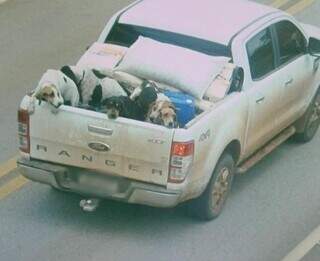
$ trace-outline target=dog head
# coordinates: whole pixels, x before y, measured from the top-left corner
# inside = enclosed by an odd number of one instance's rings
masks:
[[[120,114],[123,110],[124,106],[124,104],[123,100],[119,97],[110,97],[103,101],[103,104],[106,108],[106,113],[109,119],[116,119]]]
[[[141,87],[142,89],[151,87],[157,89],[157,86],[155,82],[147,80],[143,80],[142,84],[141,82]]]
[[[59,108],[64,102],[64,100],[60,92],[55,85],[49,82],[47,82],[42,85],[39,90],[35,93],[35,97],[39,100],[39,104],[42,102],[40,101],[45,101],[51,105],[56,108]]]
[[[177,119],[176,116],[176,112],[174,108],[170,107],[165,107],[160,110],[159,116],[156,121],[158,121],[158,124],[160,124],[166,127],[170,128],[174,128],[178,127]]]
[[[166,101],[159,101],[155,102],[151,105],[149,110],[148,117],[147,117],[150,122],[157,124],[162,125],[169,128],[174,128],[178,127],[176,112],[175,106],[170,102]]]
[[[163,101],[156,101],[152,103],[151,102],[147,116],[147,118],[150,122],[154,122],[159,116],[160,112],[161,109],[166,106],[165,102]]]

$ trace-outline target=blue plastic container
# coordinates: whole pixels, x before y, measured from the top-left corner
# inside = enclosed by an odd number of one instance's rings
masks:
[[[178,122],[180,127],[184,127],[187,123],[195,117],[195,99],[191,96],[181,92],[165,91],[164,94],[168,97],[169,97],[171,101],[175,106],[177,110],[177,120]]]

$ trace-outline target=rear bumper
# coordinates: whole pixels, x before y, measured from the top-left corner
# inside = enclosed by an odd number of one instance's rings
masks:
[[[181,191],[170,191],[163,187],[151,184],[135,181],[120,177],[111,176],[106,174],[83,169],[63,166],[54,164],[31,159],[31,160],[22,158],[17,161],[18,170],[22,175],[31,180],[52,186],[58,189],[81,194],[92,197],[109,198],[130,203],[147,205],[157,207],[175,207],[179,202]]]

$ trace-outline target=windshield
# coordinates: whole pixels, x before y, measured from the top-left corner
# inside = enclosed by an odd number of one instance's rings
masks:
[[[178,46],[186,48],[203,53],[208,55],[217,56],[222,56],[231,57],[230,49],[226,46],[221,44],[206,40],[198,38],[180,34],[165,31],[161,30],[138,26],[118,23],[116,23],[107,37],[105,43],[117,44],[122,46],[129,47],[137,40],[139,36],[142,36],[150,38],[154,40]]]

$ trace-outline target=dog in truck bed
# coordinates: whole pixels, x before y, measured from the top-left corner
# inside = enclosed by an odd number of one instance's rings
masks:
[[[158,98],[158,93],[155,85],[152,83],[146,80],[144,80],[141,87],[141,90],[139,90],[139,93],[134,95],[134,93],[131,94],[130,99],[134,100],[142,110],[142,112],[145,119],[152,103],[156,101]]]
[[[109,119],[114,119],[120,116],[132,119],[144,121],[149,110],[151,104],[157,100],[157,94],[155,88],[149,87],[143,88],[138,97],[134,100],[126,96],[122,96],[114,97],[109,98],[104,101],[103,104],[106,108],[106,112]]]
[[[77,106],[79,102],[79,94],[76,86],[74,82],[68,77],[58,70],[50,70],[52,69],[46,71],[43,75],[34,91],[33,96],[34,97],[39,100],[39,105],[43,100],[49,104],[57,110],[61,105],[65,104],[69,104],[72,106]]]
[[[165,100],[160,100],[160,99],[151,104],[151,105],[146,118],[146,121],[152,123],[164,126],[170,128],[177,128],[179,124],[177,120],[176,109],[174,105],[171,101]]]
[[[119,117],[123,117],[131,119],[143,121],[144,119],[143,115],[142,110],[137,104],[128,97],[126,96],[115,96],[113,97],[107,98],[107,99],[103,101],[102,105],[106,108],[106,113],[109,119],[115,119]]]
[[[102,75],[89,68],[85,68],[74,66],[64,66],[60,69],[64,74],[73,80],[77,87],[79,92],[80,98],[80,103],[83,105],[89,105],[96,108],[100,107],[103,100],[115,96],[127,96],[127,94],[121,86],[117,81]]]

